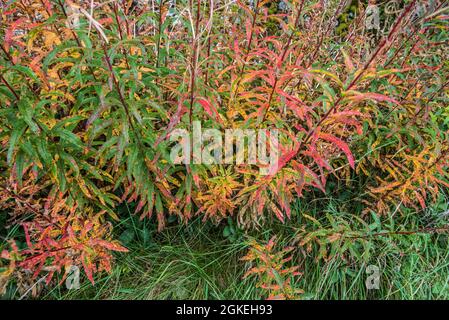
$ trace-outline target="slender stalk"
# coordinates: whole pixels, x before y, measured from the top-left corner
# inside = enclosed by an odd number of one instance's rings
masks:
[[[158,69],[160,65],[160,58],[161,46],[162,26],[162,13],[164,2],[164,0],[160,0],[159,12],[158,27],[158,32],[156,50],[156,69]],[[159,86],[159,78],[156,78],[156,79],[155,83],[158,88]],[[164,102],[166,100],[165,96],[166,98],[165,92],[167,91],[164,91],[163,98]]]
[[[123,42],[124,38],[122,28],[120,22],[117,5],[118,4],[114,2],[113,6],[112,6],[114,14],[118,29],[119,33],[120,40],[122,40]],[[130,69],[130,68],[127,51],[124,47],[123,50],[123,51],[125,58],[126,64],[128,69]]]
[[[140,139],[140,136],[134,125],[129,108],[125,100],[121,91],[119,83],[116,77],[115,76],[110,58],[108,54],[107,49],[104,43],[102,43],[102,46],[105,58],[112,80],[116,90],[119,96],[119,100],[121,103],[125,111],[126,116],[129,124],[132,130],[136,135],[139,144],[143,147],[143,145]]]
[[[83,47],[77,35],[74,31],[75,30],[70,29],[72,35],[77,43],[78,47],[82,48]],[[66,19],[68,18],[67,12],[66,11],[61,1],[62,0],[58,0],[58,3],[60,7],[62,12]],[[90,65],[87,65],[88,68],[95,81],[98,81],[97,77],[95,76],[94,71]]]
[[[205,84],[208,85],[209,85],[209,68],[210,64],[209,61],[207,61],[205,75]],[[207,55],[206,59],[209,60],[211,51],[211,36],[208,37],[207,48]]]
[[[63,4],[62,4],[61,0],[58,0],[58,3],[60,7],[62,12],[66,19],[68,18],[68,16]],[[79,47],[83,47],[82,46],[81,42],[75,32],[71,29],[70,30],[76,41]]]
[[[7,81],[3,76],[3,75],[0,74],[0,77],[2,81],[6,86],[12,93],[15,97],[18,102],[20,99],[19,95],[17,93],[14,89]]]
[[[428,106],[425,104],[423,104],[420,108],[414,115],[410,124],[412,124],[416,123],[418,115],[420,115],[420,113]],[[440,89],[433,93],[431,97],[427,100],[429,101],[432,101],[443,89],[449,85],[449,81],[448,81],[440,87]]]
[[[335,20],[340,14],[345,6],[346,0],[342,0],[337,8],[334,15],[333,16],[333,20],[330,22],[328,24],[325,32],[320,34],[320,38],[319,38],[318,42],[313,51],[312,57],[308,60],[305,66],[305,69],[307,69],[312,65],[316,58],[319,52],[322,45],[324,39],[328,35],[331,30],[331,28],[334,24]],[[291,95],[294,89],[298,87],[301,83],[302,82],[302,78],[300,78],[291,88],[290,92],[288,93]],[[293,78],[288,81],[287,80],[286,87],[292,80],[293,82]]]
[[[14,65],[13,59],[9,52],[2,46],[4,45],[0,45],[0,47],[5,54],[8,60]]]
[[[290,47],[293,38],[294,30],[296,30],[298,26],[302,11],[305,0],[303,0],[298,10],[296,18],[294,23],[294,27],[290,34],[288,39],[282,51],[282,53],[279,62],[278,61],[279,68],[282,68],[283,63],[285,59],[287,53]],[[276,90],[279,79],[280,78],[276,75],[274,84],[273,85],[268,101],[267,107],[264,112],[261,123],[262,124],[265,120],[271,106],[271,103]]]
[[[190,65],[190,99],[189,120],[190,128],[192,128],[193,118],[193,112],[195,95],[196,73],[197,72],[198,54],[199,29],[200,17],[201,1],[197,0],[197,8],[195,25],[194,36],[192,42],[193,47]],[[190,155],[193,157],[193,154]]]
[[[157,46],[156,53],[157,51],[156,60],[156,68],[158,68],[160,64],[160,51],[161,45],[162,27],[162,22],[163,24],[162,17],[164,2],[164,0],[160,0],[159,14],[158,21],[158,29]]]
[[[345,90],[347,91],[353,88],[353,87],[364,74],[368,69],[372,63],[381,52],[384,48],[386,44],[392,41],[393,37],[396,33],[401,23],[407,14],[411,11],[415,4],[417,0],[414,0],[405,8],[400,16],[395,23],[387,37],[383,39],[371,57],[354,79],[351,82]],[[304,146],[307,143],[314,133],[320,126],[333,112],[337,111],[339,105],[343,98],[341,94],[340,96],[334,104],[325,114],[314,128],[309,131],[303,143]]]
[[[428,228],[424,228],[416,230],[410,231],[401,231],[385,232],[381,232],[364,235],[358,236],[350,236],[344,238],[356,239],[359,239],[373,237],[381,236],[400,235],[411,235],[421,233],[434,233],[445,232],[449,231],[449,226],[445,226],[447,227]]]
[[[391,64],[396,58],[400,52],[408,43],[411,38],[415,36],[418,32],[419,31],[421,31],[420,28],[414,28],[413,32],[411,32],[409,36],[404,41],[403,40],[401,45],[390,60],[384,65],[384,69],[385,68]],[[429,20],[428,14],[432,13],[431,12],[428,12],[416,21],[419,22],[423,21],[425,22]],[[443,0],[434,10],[434,12],[436,12],[443,6],[444,2]],[[424,33],[431,28],[429,27],[425,27],[427,28],[422,29],[422,33]],[[416,43],[418,40],[414,42]]]
[[[40,0],[40,1],[42,5],[44,9],[45,7],[45,10],[50,18],[51,15],[49,11],[48,11],[47,7],[42,0]]]
[[[51,224],[53,224],[52,220],[47,216],[43,214],[36,209],[28,203],[27,199],[24,198],[20,195],[13,192],[7,188],[0,185],[0,189],[4,190],[7,194],[10,197],[18,201],[25,206],[32,212],[39,217],[44,219]]]
[[[0,45],[0,47],[5,54],[9,62],[14,66],[15,66],[15,64],[12,57],[9,53],[3,46],[4,45]],[[26,81],[26,84],[27,86],[34,95],[35,93],[30,83],[31,82]]]
[[[135,134],[139,147],[139,151],[146,160],[145,154],[143,151],[145,147],[141,139],[139,131],[135,128],[128,105],[127,104],[120,89],[119,83],[113,71],[111,61],[109,56],[107,52],[107,49],[104,43],[102,43],[102,47],[104,52],[106,62],[114,84],[116,90],[119,96],[120,103],[121,103],[125,111],[126,117],[131,129]],[[164,180],[163,174],[161,172],[157,167],[146,161],[144,162],[146,166],[149,171],[155,173],[159,179]],[[170,198],[172,198],[170,193],[164,186],[160,184],[156,184],[157,188],[166,195],[170,194]]]
[[[239,73],[237,83],[233,92],[232,91],[230,102],[232,103],[242,80],[243,75],[245,71],[245,69],[249,59],[249,55],[254,36],[254,31],[258,15],[259,0],[256,0],[255,6],[255,10],[253,16],[251,27],[251,31],[246,50],[245,57],[244,61]]]
[[[332,22],[328,23],[328,27],[324,33],[325,34],[321,33],[320,38],[313,52],[312,57],[308,63],[307,69],[312,64],[319,52],[322,45],[324,39],[329,33],[334,23],[337,18],[341,13],[345,7],[345,5],[347,2],[346,0],[342,0],[339,4],[333,17],[334,20]]]

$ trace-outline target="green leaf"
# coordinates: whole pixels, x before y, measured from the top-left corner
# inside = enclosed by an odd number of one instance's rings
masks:
[[[226,238],[230,236],[231,232],[230,228],[231,227],[227,226],[223,229],[223,236]]]
[[[18,123],[14,123],[14,128],[11,134],[9,141],[9,146],[7,154],[7,163],[11,166],[13,154],[17,144],[20,138],[23,134],[25,132],[26,126],[25,122],[23,122],[19,120]]]

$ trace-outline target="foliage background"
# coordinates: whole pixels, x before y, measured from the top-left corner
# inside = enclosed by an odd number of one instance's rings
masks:
[[[1,2],[0,103],[0,191],[1,263],[0,288],[6,298],[336,298],[447,298],[448,162],[448,1],[379,1],[381,30],[367,29],[365,14],[370,4],[360,1],[88,1],[18,0]],[[174,128],[191,128],[193,120],[200,120],[205,128],[277,128],[281,133],[279,170],[260,177],[258,165],[173,165],[169,160],[170,134]],[[64,282],[73,264],[83,270],[81,290],[65,290]],[[377,265],[382,272],[379,290],[365,289],[368,265]]]

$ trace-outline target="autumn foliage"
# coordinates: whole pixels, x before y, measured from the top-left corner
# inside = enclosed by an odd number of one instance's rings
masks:
[[[127,251],[113,236],[112,227],[121,218],[115,209],[122,202],[134,204],[134,213],[144,219],[156,219],[160,230],[164,228],[168,216],[175,216],[184,224],[197,215],[217,222],[234,216],[242,228],[262,228],[265,221],[275,219],[285,222],[291,217],[291,202],[312,190],[325,192],[329,178],[345,181],[347,187],[362,186],[360,200],[364,214],[386,215],[403,207],[425,208],[437,195],[440,188],[449,188],[448,53],[448,14],[446,1],[403,1],[386,31],[373,41],[364,29],[364,2],[360,1],[357,16],[343,35],[335,30],[347,1],[284,1],[282,8],[274,10],[267,0],[245,1],[121,1],[17,0],[1,2],[0,11],[0,208],[8,217],[8,225],[22,228],[27,245],[19,250],[12,241],[2,252],[3,279],[21,270],[29,270],[34,277],[45,276],[48,284],[56,273],[65,275],[72,265],[80,266],[93,284],[95,272],[110,271],[114,251]],[[259,174],[259,165],[175,165],[170,160],[170,134],[176,128],[190,129],[196,119],[209,128],[278,129],[280,156],[277,170],[265,176]],[[294,294],[275,282],[261,286],[277,297]],[[260,259],[265,264],[273,263],[260,256],[264,249],[256,244],[246,260]],[[281,261],[285,251],[272,258]]]

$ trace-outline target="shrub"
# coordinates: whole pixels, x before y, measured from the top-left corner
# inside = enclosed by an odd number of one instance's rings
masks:
[[[358,3],[358,16],[348,23],[344,35],[337,30],[338,21],[345,8],[346,1],[284,1],[275,11],[269,1],[154,1],[103,2],[48,0],[15,0],[1,6],[0,131],[0,206],[9,216],[9,226],[23,226],[26,243],[13,267],[45,275],[48,283],[55,272],[67,273],[72,265],[81,266],[91,282],[96,271],[109,270],[113,251],[127,250],[111,237],[112,222],[121,219],[114,209],[122,202],[135,203],[135,213],[145,219],[155,214],[161,231],[170,215],[185,223],[198,214],[217,222],[234,215],[243,228],[256,227],[273,218],[283,221],[290,218],[292,200],[311,190],[326,191],[326,183],[332,176],[345,180],[349,188],[363,188],[360,198],[365,214],[371,210],[380,215],[402,206],[425,207],[448,183],[448,152],[447,62],[448,18],[444,1],[405,1],[386,32],[373,40],[364,30],[366,4]],[[193,121],[200,121],[204,127],[219,129],[277,129],[279,133],[279,159],[277,168],[262,176],[259,171],[263,164],[174,164],[170,157],[170,137],[175,129],[193,130]],[[9,260],[12,255],[5,252],[1,257]]]

